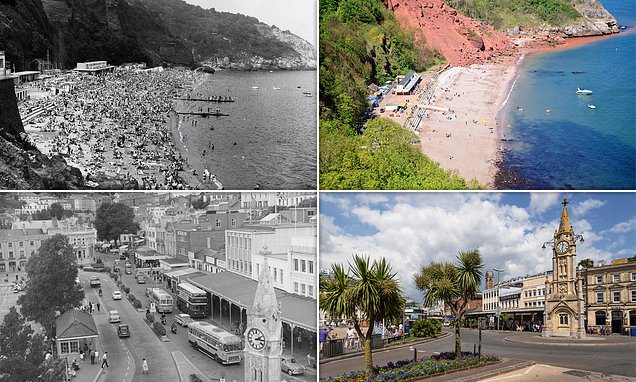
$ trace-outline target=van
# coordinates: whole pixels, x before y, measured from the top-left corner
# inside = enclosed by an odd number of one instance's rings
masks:
[[[90,286],[94,288],[96,287],[100,287],[101,286],[101,282],[98,276],[91,276],[90,279]]]
[[[109,322],[112,323],[116,323],[121,322],[121,320],[119,314],[117,310],[112,310],[110,311],[109,312]]]

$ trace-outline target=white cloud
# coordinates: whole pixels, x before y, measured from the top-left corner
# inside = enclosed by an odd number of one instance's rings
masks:
[[[342,213],[346,214],[350,208],[350,199],[344,195],[340,195],[333,193],[326,193],[322,192],[319,197],[321,202],[328,202],[337,205],[341,209]]]
[[[556,220],[549,225],[534,223],[526,210],[515,206],[498,204],[498,198],[483,197],[467,194],[427,194],[404,194],[395,199],[400,201],[381,211],[368,205],[354,207],[351,212],[359,221],[376,229],[377,233],[364,236],[355,236],[342,232],[327,236],[321,228],[321,263],[323,268],[334,262],[347,262],[354,251],[363,251],[375,259],[386,257],[402,280],[402,284],[408,296],[417,299],[422,295],[413,285],[413,277],[421,268],[433,261],[454,262],[459,250],[480,249],[486,270],[501,266],[505,271],[502,277],[511,277],[544,271],[550,265],[549,252],[540,248],[543,242],[551,239],[553,230],[559,224]],[[425,200],[413,204],[418,197]]]
[[[561,195],[560,193],[536,192],[530,194],[530,202],[529,209],[531,214],[540,214],[546,211],[551,207],[559,202]]]
[[[364,192],[366,193],[361,193],[356,195],[356,199],[364,204],[379,204],[388,202],[389,198],[384,193]]]
[[[628,221],[619,223],[610,228],[609,231],[615,233],[626,233],[631,231],[636,230],[636,218],[633,218],[629,220]]]
[[[582,202],[574,204],[572,208],[573,214],[577,216],[583,216],[589,211],[593,209],[598,208],[605,206],[607,202],[596,199],[587,199]]]

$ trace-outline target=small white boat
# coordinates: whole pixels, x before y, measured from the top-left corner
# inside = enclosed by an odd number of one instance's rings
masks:
[[[593,93],[591,90],[577,88],[576,94],[585,95],[589,95]]]
[[[259,89],[259,87],[257,86],[252,86],[252,89]]]
[[[273,87],[274,90],[281,90],[281,88],[279,87]]]
[[[596,109],[596,106],[592,104],[588,104],[587,107],[591,109]]]

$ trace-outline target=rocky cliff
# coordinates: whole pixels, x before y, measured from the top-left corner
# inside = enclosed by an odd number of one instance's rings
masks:
[[[569,24],[562,28],[562,32],[568,37],[576,37],[602,35],[619,32],[616,19],[606,10],[598,0],[578,0],[572,4],[576,11],[583,16],[582,20],[575,23]]]
[[[153,65],[180,65],[193,66],[203,62],[223,62],[224,66],[248,69],[311,69],[316,68],[314,48],[308,43],[297,36],[260,22],[257,18],[205,9],[188,4],[180,0],[0,0],[0,48],[6,51],[8,60],[16,65],[16,70],[35,69],[34,59],[43,59],[50,53],[51,60],[66,68],[74,67],[77,61],[106,60],[114,64],[143,61]]]
[[[502,33],[497,31],[491,26],[463,15],[448,5],[442,0],[385,0],[385,4],[394,12],[402,27],[415,31],[417,40],[430,45],[439,51],[451,65],[461,66],[488,61],[507,53],[513,48],[509,39]]]

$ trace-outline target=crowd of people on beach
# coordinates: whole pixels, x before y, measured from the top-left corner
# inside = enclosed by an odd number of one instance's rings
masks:
[[[43,98],[29,100],[21,107],[31,109],[47,105],[48,113],[34,121],[40,131],[54,132],[54,136],[41,142],[35,141],[36,146],[49,155],[62,154],[72,166],[80,167],[87,182],[93,182],[102,175],[136,180],[141,189],[185,189],[189,188],[181,173],[187,165],[186,161],[175,147],[173,140],[170,119],[174,111],[173,98],[178,96],[202,74],[184,69],[168,69],[160,72],[141,72],[121,70],[101,75],[66,74],[64,81],[73,83],[73,89]],[[44,90],[52,90],[59,77],[40,81],[37,86]]]

